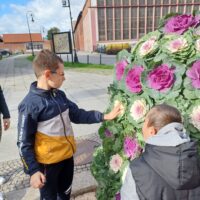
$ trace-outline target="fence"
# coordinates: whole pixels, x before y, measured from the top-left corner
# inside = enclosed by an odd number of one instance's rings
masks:
[[[100,64],[110,65],[114,65],[114,64],[116,61],[116,56],[114,55],[98,54],[77,54],[79,62],[81,63],[92,64],[98,64],[102,65]],[[61,55],[60,55],[63,60],[69,62],[71,62],[71,55],[69,54],[63,54]]]

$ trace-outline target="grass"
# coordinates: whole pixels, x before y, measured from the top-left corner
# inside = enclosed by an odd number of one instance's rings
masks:
[[[66,69],[76,69],[76,70],[80,69],[82,72],[84,69],[88,70],[86,69],[106,70],[112,70],[113,68],[113,66],[111,65],[106,65],[94,64],[78,63],[64,62],[64,65]],[[28,60],[32,62],[33,62],[34,56],[31,55],[27,57]]]
[[[92,64],[78,63],[64,62],[64,66],[67,68],[72,68],[73,70],[73,68],[88,69],[111,69],[109,70],[113,69],[113,66],[109,65]]]
[[[30,56],[27,57],[28,60],[32,62],[35,56],[30,55]]]

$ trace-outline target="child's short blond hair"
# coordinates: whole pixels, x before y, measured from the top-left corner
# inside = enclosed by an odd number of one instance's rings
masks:
[[[58,64],[61,63],[63,64],[63,60],[58,56],[54,53],[50,51],[45,49],[46,50],[41,50],[38,55],[37,55],[33,61],[33,67],[35,74],[37,78],[42,75],[42,72],[47,69],[51,70],[52,71],[56,71],[54,70],[58,69]]]
[[[166,125],[170,123],[175,122],[182,123],[182,119],[181,114],[179,111],[179,110],[172,106],[165,104],[160,104],[162,105],[157,105],[152,108],[148,113],[147,115],[148,123],[147,125],[148,127],[153,126],[157,131],[159,130]]]

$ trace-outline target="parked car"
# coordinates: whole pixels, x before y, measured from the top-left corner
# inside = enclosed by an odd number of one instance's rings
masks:
[[[2,57],[6,56],[10,56],[12,54],[9,50],[1,49],[0,50],[0,54]]]

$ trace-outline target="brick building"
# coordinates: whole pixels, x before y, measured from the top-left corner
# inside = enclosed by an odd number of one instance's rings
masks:
[[[187,13],[191,13],[195,10],[200,10],[200,0],[86,0],[85,4],[77,20],[75,27],[75,42],[77,50],[88,51],[94,51],[98,45],[104,45],[114,43],[129,43],[133,44],[143,35],[149,32],[156,30],[158,26],[159,20],[168,13],[173,12]]]
[[[26,34],[4,34],[1,36],[0,45],[0,49],[6,49],[14,53],[20,52],[25,53],[31,53],[31,44],[30,35],[25,33]],[[50,43],[51,42],[47,40],[43,40],[42,35],[39,33],[31,33],[32,42],[33,44],[33,48],[34,52],[40,51],[40,50],[45,48],[47,49],[51,49]]]

